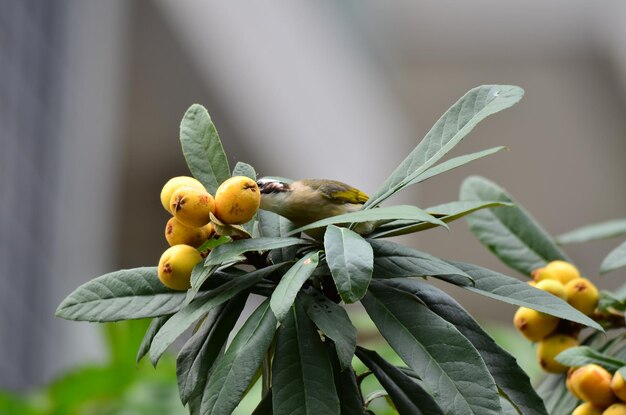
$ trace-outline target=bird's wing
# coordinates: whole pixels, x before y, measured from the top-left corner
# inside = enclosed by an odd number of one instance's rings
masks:
[[[369,198],[365,193],[347,184],[337,181],[326,180],[322,181],[312,180],[306,184],[319,191],[327,198],[341,203],[364,204]]]

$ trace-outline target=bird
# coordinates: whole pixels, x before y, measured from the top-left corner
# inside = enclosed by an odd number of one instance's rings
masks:
[[[343,182],[325,179],[303,179],[289,183],[274,179],[262,178],[257,181],[261,196],[260,209],[271,211],[288,219],[298,227],[304,226],[314,222],[334,216],[360,210],[369,198],[365,193]],[[318,240],[324,233],[324,229],[317,229],[304,232]],[[367,225],[365,231],[369,230]]]

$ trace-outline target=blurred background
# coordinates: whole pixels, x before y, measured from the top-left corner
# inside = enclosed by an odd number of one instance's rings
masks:
[[[328,178],[343,180],[371,194],[451,104],[471,88],[483,84],[517,84],[526,90],[522,103],[481,123],[454,154],[466,153],[505,144],[510,150],[418,185],[391,201],[426,207],[457,199],[462,178],[474,173],[488,177],[508,189],[554,236],[584,224],[626,216],[626,162],[626,3],[618,0],[596,3],[580,0],[507,2],[484,0],[453,2],[427,0],[314,2],[296,1],[238,4],[225,1],[149,0],[0,0],[0,367],[0,390],[15,392],[33,391],[78,366],[93,362],[111,362],[111,353],[97,325],[64,321],[53,317],[57,304],[78,285],[114,269],[155,264],[166,245],[162,232],[168,217],[157,199],[162,185],[172,176],[188,174],[178,140],[179,121],[192,102],[206,106],[215,122],[232,166],[238,161],[250,162],[261,175]],[[448,232],[439,228],[401,241],[444,258],[464,260],[514,275],[472,237],[461,221]],[[615,242],[607,241],[567,248],[582,270],[602,288],[617,287],[624,275],[595,276],[601,260]],[[445,287],[484,323],[509,325],[516,308]]]

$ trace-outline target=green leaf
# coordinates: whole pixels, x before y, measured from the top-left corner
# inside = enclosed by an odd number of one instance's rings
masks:
[[[203,391],[209,375],[209,371],[218,357],[226,342],[230,333],[244,308],[248,295],[244,293],[233,298],[223,307],[217,307],[211,310],[200,328],[187,342],[178,354],[176,362],[176,368],[179,391],[182,403],[185,404],[191,399]]]
[[[150,348],[153,339],[156,334],[165,323],[172,315],[163,315],[165,316],[156,317],[152,320],[146,332],[138,350],[136,361],[137,365],[148,352]]]
[[[373,268],[373,253],[371,245],[358,234],[348,229],[330,225],[324,236],[324,244],[326,259],[338,291],[343,301],[348,304],[358,301],[364,296],[372,276]]]
[[[323,333],[334,342],[340,365],[342,370],[350,368],[357,342],[357,332],[344,308],[329,299],[317,291],[309,288],[301,298],[305,309],[308,316]]]
[[[626,235],[626,219],[618,219],[584,226],[561,235],[557,237],[557,243],[562,244],[579,243],[616,237]]]
[[[435,277],[464,288],[470,291],[514,305],[531,308],[563,319],[576,322],[600,331],[605,331],[598,323],[574,308],[561,299],[551,294],[533,287],[516,279],[476,265],[455,261],[446,261],[451,265],[458,268],[465,274],[472,275],[475,284],[467,283],[453,276],[441,275]]]
[[[578,346],[565,350],[556,356],[556,361],[569,367],[574,367],[583,366],[589,364],[597,364],[612,372],[616,371],[626,365],[626,362],[603,353],[601,353],[587,346]]]
[[[306,315],[300,301],[296,301],[287,314],[278,335],[272,370],[273,402],[273,415],[299,415],[340,414],[340,405],[335,386],[332,368],[328,355],[315,327]]]
[[[287,219],[270,211],[260,210],[257,213],[260,233],[261,237],[278,238],[285,238],[296,227],[293,223]],[[296,246],[289,246],[291,247],[280,248],[270,251],[270,258],[273,263],[279,263],[294,260],[298,247]]]
[[[421,277],[432,276],[437,277],[442,275],[449,276],[449,278],[460,278],[459,285],[462,285],[463,282],[472,283],[473,278],[456,267],[443,260],[426,253],[390,241],[374,240],[370,240],[371,245],[374,253],[374,270],[373,277],[379,279],[407,277]]]
[[[298,238],[285,238],[277,237],[273,238],[265,237],[252,239],[237,240],[227,244],[221,245],[210,252],[205,261],[205,266],[220,265],[247,252],[254,251],[265,251],[273,249],[286,247],[305,243],[306,242]]]
[[[250,165],[246,163],[242,162],[237,162],[232,172],[232,176],[244,176],[256,181],[257,179],[257,175],[255,169]]]
[[[203,184],[208,192],[214,195],[219,185],[230,177],[230,171],[226,155],[216,129],[206,109],[202,105],[194,104],[185,113],[180,126],[180,139],[183,153],[189,168],[194,177]]]
[[[424,138],[366,203],[364,208],[370,208],[376,206],[411,183],[433,166],[464,138],[478,123],[488,116],[510,107],[518,102],[523,97],[523,90],[515,86],[486,85],[472,89],[456,102],[435,124]]]
[[[200,411],[201,415],[230,415],[237,406],[247,388],[261,364],[264,356],[272,341],[276,330],[277,322],[269,306],[269,300],[266,300],[255,310],[241,328],[224,354],[216,363],[204,389]]]
[[[178,309],[185,299],[185,292],[174,291],[164,286],[158,279],[156,266],[122,270],[106,274],[90,281],[80,286],[63,301],[56,310],[56,316],[70,320],[98,322],[108,322],[131,319],[150,318],[173,313]]]
[[[626,241],[619,245],[606,256],[603,261],[600,267],[600,273],[603,274],[610,272],[622,267],[626,266]]]
[[[385,360],[375,352],[359,347],[357,350],[357,356],[372,372],[388,393],[400,415],[442,415],[443,411],[437,404],[431,395],[409,377],[397,368]]]
[[[340,402],[341,415],[366,415],[365,409],[360,387],[357,380],[355,371],[351,367],[345,370],[342,370],[332,343],[326,342],[326,346],[330,349],[328,353],[331,363],[333,369],[335,384],[337,388],[337,392]]]
[[[415,295],[435,313],[452,324],[471,342],[481,355],[498,386],[507,396],[510,401],[525,415],[548,415],[541,399],[535,392],[528,376],[518,365],[516,359],[498,345],[482,328],[464,308],[450,296],[441,290],[427,283],[403,278],[382,281],[384,284]]]
[[[524,274],[529,276],[532,271],[545,265],[552,260],[562,260],[572,262],[558,247],[546,231],[518,204],[511,197],[506,191],[495,184],[481,177],[473,176],[466,179],[461,186],[460,199],[467,201],[498,201],[515,204],[517,207],[481,210],[466,218],[472,233],[504,263]]]
[[[272,310],[278,321],[282,321],[291,307],[300,289],[304,283],[311,275],[319,263],[319,252],[313,251],[303,257],[286,272],[272,294],[270,304]]]
[[[238,277],[218,287],[195,299],[171,317],[164,325],[154,338],[150,352],[151,360],[155,363],[170,345],[189,327],[196,321],[215,307],[229,300],[239,293],[250,288],[280,268],[284,264],[278,264],[261,269]]]
[[[494,207],[507,206],[513,206],[507,203],[499,202],[467,201],[457,201],[435,206],[425,210],[446,223],[454,221],[478,210]],[[376,238],[398,236],[422,231],[436,227],[432,223],[408,221],[403,221],[393,221],[382,225],[376,228],[374,232],[368,235],[368,238]]]
[[[397,205],[395,206],[383,207],[371,210],[362,210],[334,216],[314,222],[291,231],[289,235],[297,234],[304,231],[335,224],[346,223],[358,223],[374,221],[395,220],[409,220],[427,222],[448,228],[446,224],[440,220],[432,216],[418,207],[409,205]]]
[[[380,282],[373,280],[368,291],[362,302],[368,314],[372,319],[385,339],[408,366],[416,372],[445,414],[475,414],[479,415],[500,414],[501,410],[495,383],[484,362],[475,348],[455,327],[433,312],[413,295],[387,286]]]
[[[441,174],[464,165],[475,160],[485,157],[506,149],[503,145],[498,147],[495,147],[481,151],[453,158],[439,164],[430,168],[410,182],[409,185],[417,184],[437,175]]]

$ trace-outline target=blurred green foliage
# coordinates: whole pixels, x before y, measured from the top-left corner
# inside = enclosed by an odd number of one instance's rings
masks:
[[[187,412],[180,403],[175,376],[175,360],[171,356],[163,357],[157,369],[152,368],[146,360],[137,367],[135,363],[136,352],[141,342],[143,335],[149,324],[149,320],[132,320],[103,325],[103,336],[109,356],[105,364],[86,365],[68,372],[42,389],[22,395],[0,392],[0,415],[111,415],[183,414]]]

